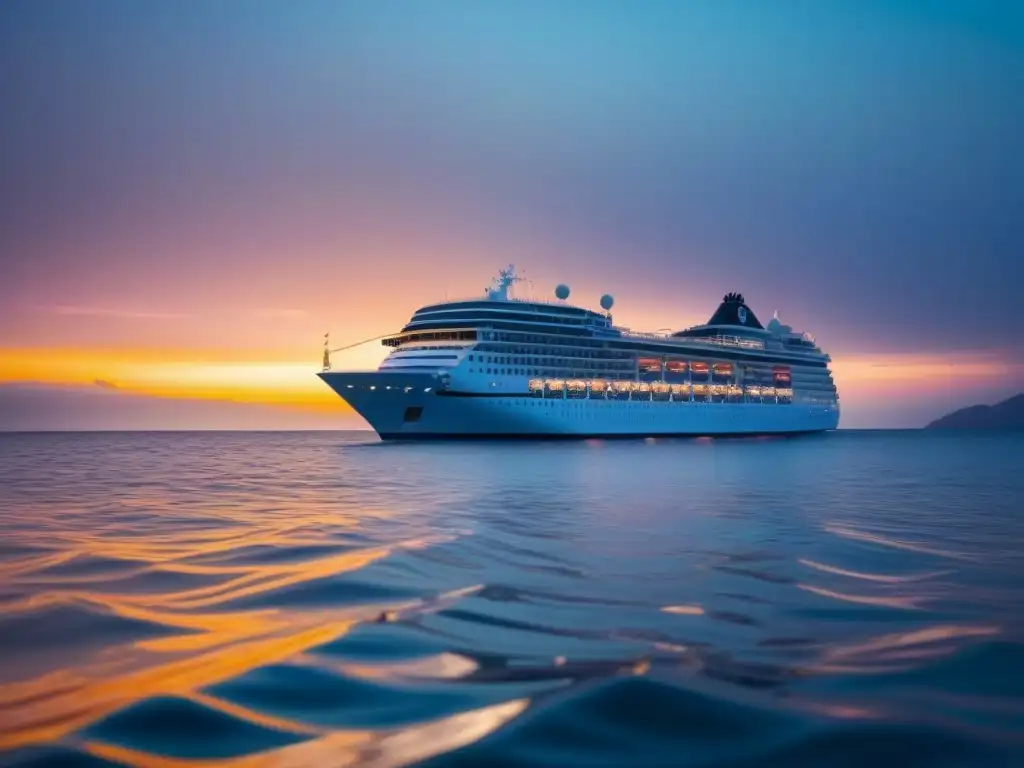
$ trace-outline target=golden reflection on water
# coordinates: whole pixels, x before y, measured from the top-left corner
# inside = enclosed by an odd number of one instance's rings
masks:
[[[797,562],[805,566],[827,573],[872,582],[891,584],[897,584],[921,581],[949,574],[953,571],[933,571],[925,573],[896,576],[892,575],[860,572],[841,568],[803,558],[798,558]]]
[[[862,637],[879,626],[858,622],[859,639],[839,642],[812,637],[771,637],[778,612],[824,603],[832,613],[860,605],[896,610],[909,621],[923,622],[947,572],[925,558],[918,574],[872,573],[822,562],[849,552],[831,549],[813,560],[790,553],[767,559],[740,552],[722,568],[719,556],[687,553],[670,591],[645,582],[621,610],[587,594],[587,584],[566,581],[580,573],[603,575],[600,563],[574,557],[572,540],[552,546],[552,560],[568,560],[562,585],[557,572],[538,589],[541,603],[509,600],[510,628],[486,625],[488,605],[458,606],[486,623],[458,640],[465,652],[431,650],[428,656],[379,662],[336,658],[316,651],[367,622],[385,622],[442,611],[509,577],[514,599],[526,568],[501,549],[503,538],[481,547],[462,517],[460,532],[441,536],[427,523],[361,502],[358,515],[332,508],[322,497],[273,507],[255,496],[222,506],[209,505],[202,489],[194,497],[130,492],[65,517],[57,503],[0,514],[23,553],[0,561],[0,618],[44,622],[48,616],[115,620],[114,635],[76,638],[17,649],[17,662],[0,666],[0,752],[38,744],[64,744],[122,764],[143,766],[400,765],[469,744],[520,715],[530,702],[513,684],[507,701],[408,726],[338,728],[315,725],[220,698],[210,688],[271,664],[306,665],[350,679],[400,687],[423,681],[455,687],[496,680],[497,674],[469,654],[514,642],[516,632],[550,633],[540,657],[550,659],[551,690],[595,677],[657,674],[667,669],[713,672],[719,679],[740,680],[762,673],[743,666],[743,653],[760,640],[807,641],[780,663],[780,678],[901,671],[955,652],[966,640],[990,638],[1001,631],[995,626],[947,624],[894,633],[886,612],[883,636]],[[250,725],[297,736],[301,742],[225,759],[175,759],[112,743],[85,729],[138,703],[170,696]],[[332,577],[364,571],[411,550],[424,550],[463,536],[478,548],[466,560],[504,557],[509,570],[465,569],[456,579],[490,580],[424,599],[380,598],[359,606],[332,594],[303,604],[304,590],[330,589]],[[971,556],[835,523],[823,527],[839,541],[886,550],[902,560],[910,552],[966,562]],[[845,702],[814,702],[794,696],[786,704],[845,719],[883,716],[882,709]],[[606,665],[592,668],[572,655],[581,643],[612,640]],[[593,602],[573,603],[575,587]],[[694,540],[700,541],[702,519],[694,518]],[[636,615],[644,631],[627,634]],[[200,508],[178,513],[193,497]],[[812,620],[796,631],[813,635]],[[401,578],[414,581],[413,571],[400,571]],[[576,626],[570,616],[588,615]]]
[[[439,654],[423,658],[397,662],[393,661],[383,665],[339,663],[334,667],[346,676],[379,680],[417,677],[437,679],[454,679],[467,676],[478,670],[480,665],[474,660],[461,655],[449,652]],[[331,664],[318,659],[316,663],[319,668],[331,668]]]
[[[356,622],[352,619],[307,627],[280,637],[263,638],[230,645],[207,653],[144,666],[148,658],[126,651],[131,660],[124,665],[135,669],[91,669],[87,662],[80,670],[64,673],[74,682],[72,686],[55,689],[49,676],[7,686],[2,707],[6,710],[0,730],[0,749],[6,750],[34,743],[57,740],[102,718],[114,711],[149,698],[172,695],[187,697],[202,688],[237,676],[257,667],[285,660],[296,654],[338,638]]]
[[[895,539],[878,534],[863,531],[844,525],[830,524],[823,527],[825,531],[841,537],[886,547],[904,550],[917,553],[953,559],[970,559],[966,553],[941,549],[916,542]]]
[[[869,605],[883,607],[915,610],[920,607],[916,604],[917,599],[909,596],[880,596],[848,594],[803,583],[797,583],[798,588],[817,595],[855,604]]]
[[[509,701],[402,729],[379,731],[357,730],[328,732],[316,738],[273,750],[231,758],[212,760],[192,760],[161,757],[95,741],[86,741],[82,748],[95,756],[128,765],[150,768],[199,768],[210,766],[237,768],[260,768],[316,765],[345,766],[360,765],[369,768],[394,768],[472,743],[492,732],[524,711],[529,704],[529,699],[515,699]]]
[[[704,614],[704,610],[702,607],[694,605],[672,605],[662,607],[661,611],[668,614],[700,616]]]
[[[816,662],[806,665],[806,671],[818,674],[876,674],[882,671],[898,671],[907,669],[922,661],[946,656],[958,649],[956,641],[997,636],[1000,632],[1000,627],[983,625],[975,626],[949,624],[902,632],[896,632],[861,641],[835,645],[824,649]]]
[[[493,728],[526,705],[515,702],[448,719],[462,730],[451,734],[443,722],[406,732],[422,734],[420,739],[396,740],[396,733],[335,732],[259,713],[200,692],[208,687],[266,665],[303,658],[303,652],[338,639],[358,623],[375,619],[383,606],[284,609],[278,608],[232,609],[238,601],[361,569],[402,548],[424,548],[446,539],[437,535],[414,538],[388,546],[367,547],[289,562],[236,562],[238,553],[246,548],[280,552],[290,548],[339,546],[317,531],[317,522],[333,530],[357,524],[353,518],[332,514],[328,520],[301,519],[277,525],[263,518],[250,521],[250,528],[134,536],[111,532],[106,536],[40,528],[38,546],[61,546],[61,551],[23,557],[0,565],[0,581],[30,589],[28,596],[5,603],[3,613],[6,618],[68,606],[95,615],[146,623],[170,635],[143,638],[67,660],[44,655],[42,672],[5,668],[6,683],[0,689],[0,751],[36,744],[74,740],[73,734],[114,712],[154,697],[175,696],[260,726],[315,738],[275,757],[271,753],[237,759],[239,765],[314,761],[316,755],[355,760],[363,749],[376,748],[378,765],[394,764],[402,754],[433,753],[424,739],[439,738],[439,750],[476,730]],[[175,590],[103,591],[103,585],[156,576],[197,576],[213,582]],[[138,765],[203,764],[163,758],[93,741],[85,747],[98,756]],[[464,658],[453,656],[434,660],[423,660],[390,674],[454,675],[470,671]],[[224,516],[241,523],[247,516],[236,507]],[[373,669],[352,667],[348,672],[371,676]],[[407,602],[386,606],[393,611],[411,605]]]
[[[233,559],[244,548],[324,547],[324,537],[310,533],[309,520],[230,535],[218,534],[132,538],[71,536],[75,550],[24,558],[2,566],[3,579],[51,588],[5,605],[6,616],[63,605],[84,605],[88,610],[157,626],[178,634],[138,639],[125,646],[98,651],[72,665],[8,683],[0,691],[0,751],[38,743],[75,742],[75,733],[112,713],[148,699],[172,695],[251,724],[304,737],[303,742],[226,760],[206,761],[162,757],[91,739],[79,745],[94,755],[131,765],[172,766],[216,764],[241,766],[331,764],[398,765],[471,742],[519,714],[529,703],[523,698],[402,729],[328,729],[261,713],[201,692],[216,683],[228,681],[257,668],[281,662],[308,663],[353,678],[372,680],[454,679],[474,674],[479,663],[459,654],[447,652],[408,661],[370,664],[306,658],[307,651],[340,638],[359,622],[396,619],[405,610],[436,611],[478,591],[482,585],[472,585],[429,600],[356,607],[231,609],[238,601],[365,568],[400,549],[423,549],[446,539],[426,535],[389,546],[368,547],[291,562],[237,563]],[[819,659],[803,668],[807,674],[850,673],[902,668],[912,662],[949,653],[953,639],[996,633],[995,628],[950,626],[880,637],[869,641],[824,649]],[[59,574],[52,569],[88,561],[133,563],[127,571],[117,569],[113,581],[155,573],[213,578],[215,582],[167,592],[87,591],[81,587],[112,580],[109,572]],[[917,608],[912,596],[858,596],[799,582],[796,587],[833,600],[907,609]],[[860,573],[800,558],[805,567],[847,578],[889,584],[923,580],[941,572],[902,577]],[[662,613],[698,617],[707,614],[701,605],[679,604],[660,607]],[[840,717],[867,716],[867,711],[823,703],[821,711]],[[628,674],[645,675],[652,669],[648,659],[627,666]],[[663,652],[684,653],[686,646],[662,643],[654,646]]]

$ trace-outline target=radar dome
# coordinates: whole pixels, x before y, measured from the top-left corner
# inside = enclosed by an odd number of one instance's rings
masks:
[[[570,294],[570,287],[564,284],[559,284],[555,290],[555,294],[558,299],[563,300],[567,299]]]
[[[610,311],[614,303],[614,298],[610,294],[606,294],[601,297],[600,302],[600,306],[606,311]]]

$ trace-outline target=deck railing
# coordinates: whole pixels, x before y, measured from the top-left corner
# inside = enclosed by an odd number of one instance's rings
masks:
[[[726,335],[720,336],[676,336],[672,334],[636,332],[626,328],[616,328],[624,337],[642,339],[673,342],[687,345],[692,343],[763,350],[765,346],[763,341]]]

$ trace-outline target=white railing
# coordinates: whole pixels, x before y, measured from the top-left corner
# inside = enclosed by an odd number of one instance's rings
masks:
[[[524,303],[557,306],[591,312],[604,315],[609,314],[601,310],[595,310],[569,303],[563,300],[547,298],[531,298],[510,296],[504,299],[490,297],[486,295],[478,295],[476,296],[446,297],[423,305],[424,307],[463,302],[492,302],[497,305],[508,303]]]
[[[763,350],[765,346],[763,341],[742,338],[734,336],[710,336],[706,337],[696,336],[678,336],[667,334],[636,332],[626,328],[614,328],[622,333],[623,337],[655,340],[663,342],[667,341],[680,344],[688,344],[693,343]]]
[[[730,336],[706,337],[687,336],[677,338],[681,341],[704,343],[722,346],[738,347],[742,348],[763,350],[766,347],[763,341]]]

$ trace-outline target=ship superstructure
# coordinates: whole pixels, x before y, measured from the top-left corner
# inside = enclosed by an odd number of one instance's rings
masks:
[[[610,311],[615,301],[609,294],[600,298],[601,312],[570,305],[568,286],[558,285],[553,301],[518,299],[512,293],[518,278],[512,266],[502,271],[481,298],[423,305],[399,332],[380,339],[392,351],[375,372],[333,371],[326,351],[321,378],[365,419],[383,439],[483,437],[590,437],[695,436],[804,433],[836,429],[839,418],[838,394],[829,368],[830,359],[808,334],[798,333],[775,317],[763,327],[740,293],[728,293],[707,323],[670,334],[637,333],[614,325]]]

